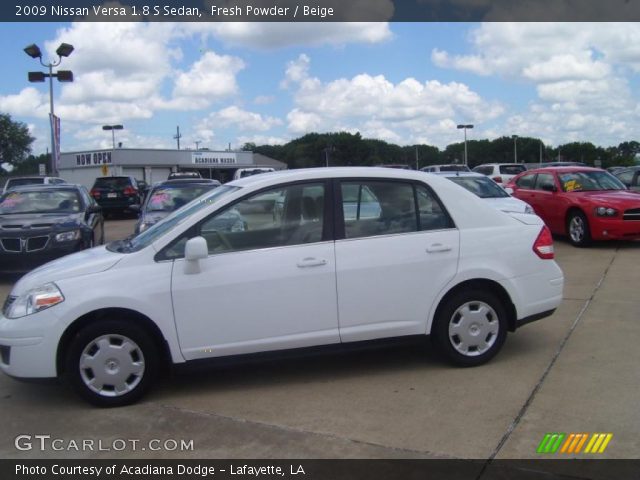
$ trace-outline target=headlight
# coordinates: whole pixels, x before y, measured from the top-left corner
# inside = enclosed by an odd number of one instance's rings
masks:
[[[11,304],[5,313],[6,318],[14,319],[26,316],[40,311],[58,304],[64,301],[64,297],[62,293],[54,283],[49,283],[39,287],[35,288],[28,291],[16,298]]]
[[[533,214],[535,213],[533,209],[530,205],[526,205],[525,208],[524,213],[529,214]]]
[[[611,217],[616,216],[618,212],[614,209],[609,207],[597,207],[594,209],[594,213],[598,216],[605,217]]]
[[[70,241],[77,240],[81,237],[81,233],[80,230],[73,230],[75,231],[71,231],[60,233],[55,236],[55,240],[58,242],[66,242]]]

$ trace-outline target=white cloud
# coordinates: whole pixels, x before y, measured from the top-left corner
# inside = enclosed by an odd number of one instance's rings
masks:
[[[237,128],[242,131],[249,131],[262,132],[267,131],[283,123],[280,119],[273,117],[261,115],[257,113],[244,110],[236,106],[230,106],[212,113],[199,124],[199,128],[204,128],[217,129],[221,127],[226,128],[231,126]]]
[[[503,81],[524,81],[534,85],[539,100],[530,105],[527,114],[512,114],[504,127],[505,134],[515,132],[523,135],[540,136],[555,144],[576,140],[589,141],[606,145],[636,137],[640,122],[636,109],[638,102],[629,84],[629,73],[640,71],[640,30],[636,24],[628,23],[611,24],[595,23],[485,23],[474,29],[469,36],[473,52],[468,54],[453,54],[436,49],[432,50],[431,59],[437,66],[465,71],[481,75],[497,75],[503,77]]]
[[[214,101],[237,93],[238,89],[235,75],[245,67],[244,62],[238,58],[226,55],[218,55],[213,52],[206,52],[198,61],[194,63],[188,72],[180,72],[175,80],[174,97],[203,97],[210,101]]]
[[[316,130],[328,131],[342,129],[360,131],[364,134],[401,143],[410,143],[413,138],[428,136],[433,139],[445,124],[449,135],[455,134],[455,121],[482,122],[497,118],[503,113],[503,107],[496,103],[486,101],[464,84],[457,82],[442,83],[436,80],[421,82],[413,78],[407,78],[397,83],[392,82],[382,75],[359,74],[351,78],[341,78],[325,83],[309,75],[310,58],[302,54],[298,59],[288,64],[285,74],[285,84],[294,90],[295,107],[287,116],[290,131],[298,134]]]
[[[49,110],[49,101],[47,96],[32,87],[26,87],[17,94],[12,95],[0,96],[0,111],[16,116],[48,118]]]

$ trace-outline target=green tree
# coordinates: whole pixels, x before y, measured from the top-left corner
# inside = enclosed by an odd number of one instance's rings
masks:
[[[10,115],[0,113],[0,165],[4,163],[15,167],[25,160],[31,149],[31,145],[35,139],[29,133],[27,126],[20,122],[16,122],[11,119]]]

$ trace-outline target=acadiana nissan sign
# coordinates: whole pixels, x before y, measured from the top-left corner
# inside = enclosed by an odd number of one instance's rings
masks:
[[[76,154],[76,162],[75,166],[82,167],[87,166],[112,165],[112,152],[93,152],[91,153],[84,153]]]
[[[229,152],[219,153],[221,152],[193,152],[192,155],[192,164],[207,166],[212,165],[234,165],[237,163],[237,159],[235,153]]]

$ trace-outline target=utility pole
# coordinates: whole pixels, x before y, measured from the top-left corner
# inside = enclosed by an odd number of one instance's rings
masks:
[[[419,158],[418,147],[416,144],[415,151],[416,169],[417,170],[419,170]]]
[[[180,150],[180,139],[182,136],[180,133],[179,126],[177,126],[177,134],[173,137],[177,142],[177,149]]]
[[[196,151],[200,150],[199,149],[199,144],[202,142],[200,141],[196,141],[194,142],[196,146]]]

